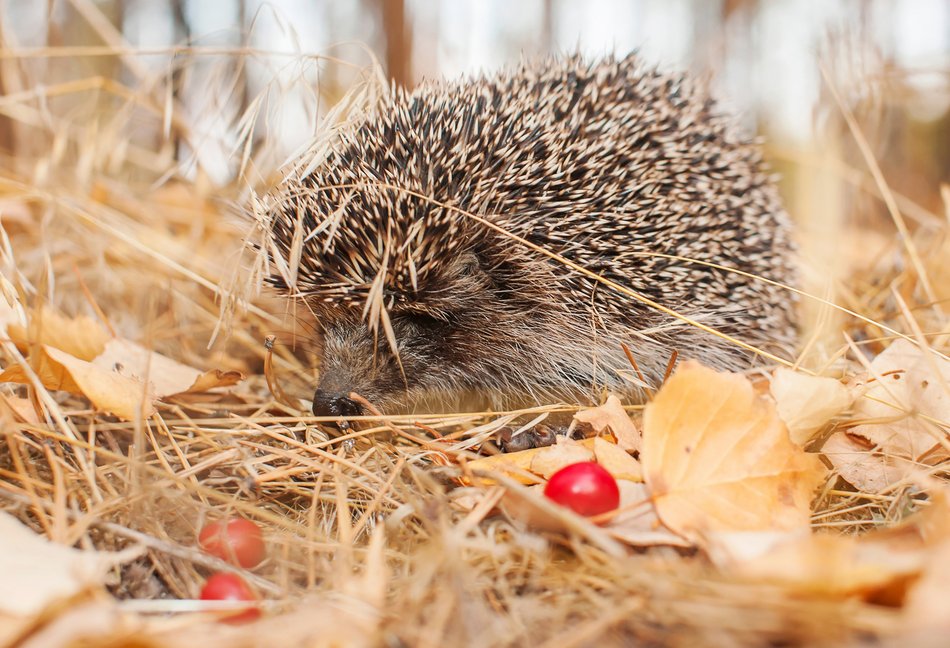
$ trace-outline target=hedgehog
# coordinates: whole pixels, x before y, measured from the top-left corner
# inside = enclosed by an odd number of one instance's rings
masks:
[[[718,108],[705,85],[684,74],[662,72],[634,55],[589,60],[577,54],[522,62],[503,71],[451,81],[426,81],[410,92],[393,86],[367,115],[338,134],[324,160],[288,176],[269,198],[266,227],[276,268],[272,283],[306,305],[315,318],[319,368],[312,409],[316,416],[343,417],[362,413],[354,393],[388,412],[423,402],[447,402],[461,394],[484,394],[494,402],[595,401],[607,390],[636,396],[661,381],[675,353],[723,369],[746,369],[755,362],[751,347],[767,354],[788,352],[794,340],[793,251],[789,221],[756,141],[744,136]]]

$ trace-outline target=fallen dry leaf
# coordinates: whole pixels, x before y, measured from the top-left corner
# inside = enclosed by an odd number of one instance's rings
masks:
[[[78,550],[52,542],[30,530],[11,515],[0,511],[0,571],[3,575],[3,586],[0,590],[0,613],[13,616],[36,615],[55,602],[72,597],[90,588],[100,587],[108,571],[116,565],[134,558],[140,552],[136,551],[115,554]]]
[[[470,471],[487,472],[500,472],[524,484],[537,484],[542,480],[531,469],[532,463],[537,455],[548,449],[547,447],[539,447],[526,450],[483,457],[467,462],[466,466]],[[575,443],[589,450],[593,449],[594,439],[588,438]],[[487,484],[494,483],[490,480],[482,480]]]
[[[638,461],[618,445],[605,440],[597,436],[594,440],[593,449],[596,462],[605,468],[615,479],[642,482],[643,478],[642,467]]]
[[[93,319],[85,317],[68,318],[49,308],[34,310],[26,327],[11,318],[7,326],[10,337],[19,346],[30,351],[29,363],[46,388],[84,395],[98,409],[126,419],[134,419],[141,411],[146,417],[155,411],[154,401],[168,396],[205,391],[213,388],[233,385],[243,379],[241,372],[214,370],[204,372],[177,362],[125,339],[111,337]],[[29,383],[26,372],[21,366],[9,366],[0,375],[0,381]],[[142,405],[143,397],[149,401]]]
[[[538,484],[541,479],[530,472],[531,463],[534,457],[542,447],[523,451],[488,456],[466,462],[466,468],[473,472],[483,472],[487,473],[500,472],[524,484]],[[481,482],[487,485],[495,482],[489,479],[485,479]]]
[[[77,646],[107,646],[115,648],[153,647],[150,639],[148,643],[141,643],[139,639],[134,638],[136,633],[142,633],[142,621],[131,615],[123,614],[113,600],[89,600],[77,604],[59,613],[41,628],[31,628],[28,636],[21,642],[14,644],[21,648],[77,648]]]
[[[685,362],[660,390],[645,410],[641,457],[646,483],[653,495],[660,518],[671,530],[699,543],[705,534],[718,531],[745,530],[780,530],[808,527],[811,497],[827,472],[818,457],[807,453],[791,441],[771,402],[755,395],[751,383],[741,375],[717,372],[693,362]]]
[[[466,466],[470,471],[489,472],[501,472],[523,484],[538,484],[542,476],[546,477],[571,463],[596,460],[601,463],[595,449],[599,444],[612,447],[628,459],[624,460],[616,456],[606,459],[610,464],[604,467],[618,478],[634,478],[638,473],[642,482],[642,470],[639,466],[639,462],[605,438],[593,437],[576,441],[558,436],[558,445],[530,449],[522,451],[486,456],[467,462]],[[602,447],[600,451],[600,457],[607,457],[611,451]],[[485,484],[494,483],[486,478]],[[540,456],[537,464],[533,463]],[[543,471],[549,471],[546,476]]]
[[[801,532],[761,534],[747,532],[714,534],[710,538],[711,556],[720,568],[733,570],[746,577],[782,584],[798,593],[838,597],[857,596],[899,603],[904,596],[906,583],[933,569],[942,574],[940,565],[933,567],[950,541],[950,502],[944,490],[932,482],[931,500],[928,506],[895,526],[878,529],[860,536]],[[942,598],[946,598],[946,581],[943,582]],[[950,610],[945,603],[943,609]]]
[[[950,541],[945,541],[937,547],[927,561],[921,576],[908,591],[904,607],[904,617],[910,630],[925,630],[941,632],[944,637],[950,629],[950,596],[948,596],[948,584],[950,584]]]
[[[829,437],[822,446],[821,451],[833,465],[836,471],[844,480],[858,488],[861,492],[878,493],[902,479],[915,465],[903,458],[882,455],[879,449],[875,448],[871,442],[861,436],[852,436],[848,431],[840,431]]]
[[[597,407],[578,411],[573,417],[576,422],[589,424],[598,435],[609,429],[613,435],[621,449],[628,451],[639,451],[641,444],[641,434],[632,420],[623,408],[619,399],[614,395],[609,395],[605,403]]]
[[[39,418],[31,402],[27,399],[9,395],[4,395],[0,394],[0,417],[8,416],[19,422],[36,425],[40,423]]]
[[[555,444],[551,446],[540,448],[531,460],[530,471],[547,479],[556,472],[569,465],[584,462],[593,461],[594,455],[590,448],[564,436],[558,436]]]
[[[918,551],[896,552],[884,542],[843,535],[817,534],[804,536],[781,544],[757,558],[734,565],[738,573],[746,577],[778,583],[801,594],[842,597],[857,595],[868,597],[895,583],[918,573],[926,556]]]
[[[54,390],[61,390],[84,395],[98,409],[128,420],[134,419],[138,416],[148,417],[155,411],[153,395],[145,390],[142,383],[101,368],[48,345],[42,345],[38,348],[37,365],[34,369],[45,387]],[[29,380],[22,366],[16,365],[8,368],[0,374],[0,382],[16,382],[28,384]]]
[[[164,398],[176,394],[203,391],[216,387],[233,385],[243,379],[241,372],[213,370],[205,372],[177,362],[158,353],[150,351],[138,344],[127,340],[117,338],[108,341],[102,353],[93,360],[93,364],[108,371],[142,382],[146,380],[152,385],[155,398]]]
[[[842,413],[852,404],[852,392],[838,380],[831,378],[806,375],[780,366],[773,372],[770,389],[779,416],[785,424],[792,441],[803,446],[834,417]]]
[[[168,395],[171,396],[182,394],[190,394],[204,392],[214,388],[232,386],[244,379],[244,375],[240,371],[234,370],[225,370],[213,369],[201,373],[190,387],[182,392],[176,392]]]
[[[863,492],[878,492],[904,477],[908,468],[916,464],[933,465],[950,457],[947,447],[947,426],[950,421],[950,362],[903,339],[897,339],[871,363],[869,378],[854,388],[866,390],[863,397],[856,400],[852,419],[862,423],[847,430],[847,438],[842,432],[832,436],[822,449],[843,478]]]
[[[8,335],[18,347],[25,350],[32,344],[40,344],[54,347],[82,360],[91,361],[102,352],[111,337],[94,319],[85,316],[67,317],[49,307],[41,307],[30,312],[27,326],[15,323],[8,325]]]
[[[648,490],[643,483],[637,483],[619,478],[620,502],[617,514],[604,528],[616,539],[634,546],[672,546],[689,547],[690,542],[666,528],[658,518]]]

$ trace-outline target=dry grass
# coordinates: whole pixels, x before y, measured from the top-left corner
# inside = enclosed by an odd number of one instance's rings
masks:
[[[170,400],[146,421],[126,422],[89,410],[87,401],[59,393],[3,384],[0,393],[31,396],[41,416],[40,424],[0,418],[0,502],[26,524],[59,542],[106,550],[143,545],[145,554],[118,573],[110,589],[120,600],[121,618],[102,623],[117,646],[350,645],[771,645],[850,643],[904,631],[898,611],[883,604],[792,595],[781,588],[745,582],[714,570],[701,555],[662,549],[634,551],[600,539],[594,526],[569,538],[540,534],[485,507],[467,508],[456,461],[509,420],[524,424],[546,410],[391,418],[365,417],[348,435],[328,436],[302,408],[282,404],[266,386],[265,363],[289,398],[306,397],[315,379],[302,319],[283,302],[254,290],[266,268],[251,256],[236,275],[247,224],[232,215],[231,203],[246,203],[248,187],[266,187],[280,159],[252,134],[265,117],[258,101],[234,125],[241,177],[214,188],[201,171],[185,179],[173,158],[173,145],[202,139],[158,79],[142,71],[129,86],[100,75],[18,88],[0,99],[0,115],[17,136],[17,156],[0,159],[0,216],[3,227],[2,271],[7,287],[27,304],[50,303],[68,313],[92,314],[117,333],[195,367],[238,369],[248,378],[230,391]],[[947,352],[948,325],[938,301],[947,284],[924,279],[929,263],[943,252],[932,236],[917,240],[900,216],[905,198],[893,194],[874,163],[871,176],[857,171],[866,188],[883,196],[904,237],[878,236],[875,249],[861,233],[849,239],[859,257],[834,301],[864,318],[822,306],[813,331],[800,364],[845,375],[860,370],[861,349],[876,352],[896,331]],[[208,572],[229,567],[197,550],[194,539],[205,520],[234,512],[265,527],[270,559],[246,577],[268,602],[269,615],[259,622],[237,628],[183,612],[202,608],[194,599]],[[814,526],[848,534],[900,520],[916,507],[909,485],[872,497],[829,483],[815,507]],[[3,78],[31,81],[25,62],[45,61],[52,69],[64,55],[84,56],[93,62],[136,59],[117,42],[108,48],[1,54]],[[369,71],[365,82],[323,126],[324,134],[353,117],[376,90]],[[3,341],[2,367],[15,360],[13,346]],[[184,50],[184,66],[207,53]],[[271,356],[263,340],[273,333],[278,341]],[[227,54],[235,59],[262,53],[244,50]],[[918,208],[939,225],[943,216]],[[309,150],[317,158],[327,138]],[[87,624],[98,617],[79,608]],[[848,118],[854,138],[861,129]]]

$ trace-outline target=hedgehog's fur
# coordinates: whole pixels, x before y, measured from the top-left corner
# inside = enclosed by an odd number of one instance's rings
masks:
[[[749,353],[731,343],[650,308],[519,243],[465,215],[471,213],[712,328],[764,349],[787,349],[793,338],[791,293],[773,284],[657,253],[714,263],[778,282],[793,283],[788,222],[757,149],[734,132],[703,88],[682,76],[659,73],[633,56],[590,63],[577,56],[524,63],[500,74],[452,82],[428,82],[411,92],[396,89],[359,125],[342,134],[325,161],[316,170],[287,179],[270,209],[272,246],[284,269],[297,266],[292,287],[287,269],[273,281],[305,301],[317,317],[321,349],[320,383],[314,408],[321,413],[348,413],[332,404],[353,391],[387,408],[425,396],[474,390],[504,396],[589,400],[603,389],[635,391],[632,368],[620,345],[627,342],[648,382],[661,377],[673,350],[717,367],[749,366]]]

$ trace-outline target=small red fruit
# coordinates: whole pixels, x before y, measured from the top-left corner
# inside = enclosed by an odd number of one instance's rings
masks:
[[[198,541],[201,548],[208,553],[236,565],[251,569],[263,561],[266,551],[260,527],[252,521],[242,518],[229,518],[209,524],[202,529],[199,535]]]
[[[561,505],[569,508],[580,515],[595,516],[615,509],[619,506],[620,498],[619,488],[615,479],[606,469],[594,462],[583,462],[566,466],[552,475],[544,490],[546,496]]]
[[[257,601],[257,597],[246,583],[240,576],[230,573],[219,572],[214,574],[207,580],[200,593],[200,599],[208,601]],[[256,607],[249,607],[245,609],[236,610],[232,615],[231,613],[221,619],[230,622],[241,622],[254,620],[260,616],[260,610]]]

